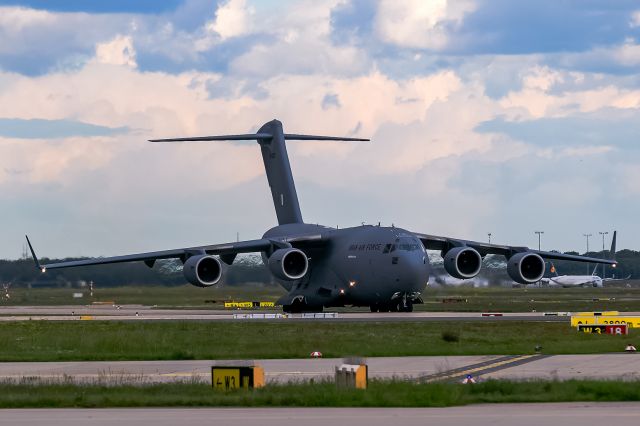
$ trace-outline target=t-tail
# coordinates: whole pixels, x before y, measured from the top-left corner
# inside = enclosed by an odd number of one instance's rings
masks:
[[[611,245],[607,258],[607,259],[615,261],[616,259],[616,249],[617,231],[614,231],[613,234]],[[595,265],[594,269],[591,276],[595,276],[600,265]],[[617,265],[615,264],[613,265],[614,269]],[[604,272],[604,265],[603,267],[603,274]],[[603,253],[603,256],[605,256],[605,253]],[[604,278],[604,273],[603,276]]]
[[[277,218],[279,224],[303,223],[301,212],[286,148],[285,140],[312,140],[335,141],[368,141],[368,139],[339,137],[293,134],[285,134],[281,122],[275,119],[266,123],[254,134],[246,134],[163,139],[149,140],[153,142],[215,141],[248,140],[257,140],[260,146],[266,173],[272,196]]]

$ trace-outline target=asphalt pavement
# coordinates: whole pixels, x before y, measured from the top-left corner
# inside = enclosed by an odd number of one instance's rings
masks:
[[[604,425],[627,426],[637,426],[640,416],[640,403],[546,403],[542,404],[518,404],[478,405],[444,408],[208,408],[186,409],[152,408],[116,409],[20,409],[0,410],[0,425],[23,426],[119,426],[126,425],[149,426],[201,426],[205,425],[228,426],[316,426],[339,425],[362,426],[387,426],[395,424],[405,426],[422,426],[427,425],[450,426],[469,425],[478,426],[501,425],[535,426],[546,425],[579,426],[600,426]]]
[[[553,321],[569,322],[570,318],[566,312],[534,312],[512,313],[490,312],[432,312],[424,311],[408,313],[394,312],[381,313],[363,312],[329,312],[316,315],[292,314],[285,315],[279,310],[261,311],[197,309],[158,309],[153,307],[138,305],[118,305],[77,306],[8,306],[0,307],[0,321],[43,320],[53,321],[68,320],[142,321],[165,320],[236,321],[379,321],[383,322],[408,321]],[[253,319],[246,317],[253,315]]]

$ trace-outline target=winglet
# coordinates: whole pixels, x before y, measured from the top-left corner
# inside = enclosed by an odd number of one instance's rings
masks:
[[[42,266],[39,261],[38,259],[27,235],[25,235],[31,254],[37,268],[42,272],[46,272],[46,267]]]

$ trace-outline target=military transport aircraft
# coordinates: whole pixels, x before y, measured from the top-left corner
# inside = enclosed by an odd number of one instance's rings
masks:
[[[488,254],[504,255],[507,259],[507,273],[514,281],[525,284],[540,281],[545,271],[545,259],[557,259],[596,263],[615,264],[615,260],[607,260],[535,250],[525,247],[500,245],[418,233],[396,227],[364,225],[350,228],[338,229],[303,222],[284,140],[365,141],[369,139],[346,138],[292,134],[284,134],[281,121],[274,120],[265,124],[254,134],[195,137],[154,140],[150,142],[257,140],[260,147],[279,225],[268,230],[260,239],[119,256],[41,264],[27,238],[33,259],[40,270],[137,261],[141,261],[151,268],[158,259],[180,259],[183,263],[183,271],[186,281],[198,287],[210,287],[220,282],[223,272],[223,263],[230,266],[239,253],[261,253],[263,261],[273,275],[288,293],[277,301],[285,312],[322,311],[323,307],[351,306],[369,306],[372,311],[412,311],[414,303],[422,303],[421,296],[428,282],[430,267],[426,250],[439,250],[444,258],[444,267],[449,274],[457,278],[466,279],[476,276],[480,270],[483,257]]]

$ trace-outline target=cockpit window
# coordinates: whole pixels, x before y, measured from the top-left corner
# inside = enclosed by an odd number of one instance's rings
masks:
[[[415,251],[420,250],[420,245],[419,241],[414,238],[408,237],[402,237],[397,240],[397,249],[403,251]]]

